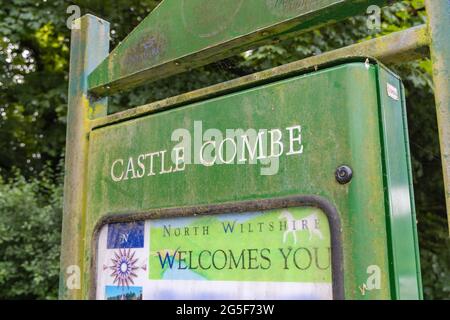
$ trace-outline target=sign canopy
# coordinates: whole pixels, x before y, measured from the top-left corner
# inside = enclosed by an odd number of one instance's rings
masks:
[[[431,47],[445,187],[449,190],[449,45],[447,27],[450,20],[449,2],[445,0],[424,0],[430,23],[251,75],[112,115],[107,115],[107,95],[189,70],[273,41],[297,34],[365,12],[370,5],[384,6],[398,1],[380,0],[165,0],[109,54],[109,23],[89,14],[80,19],[80,29],[72,29],[68,122],[60,294],[61,298],[148,298],[162,295],[154,282],[167,281],[172,294],[182,294],[175,281],[206,280],[232,283],[223,293],[241,289],[269,288],[271,282],[282,283],[287,279],[297,284],[295,295],[356,299],[415,299],[421,297],[416,228],[403,87],[399,78],[369,57],[378,58],[385,62],[399,62],[426,56]],[[220,267],[242,255],[245,272],[238,275],[231,269],[223,273],[212,270],[193,271],[187,276],[184,267],[208,262],[200,254],[207,243],[194,232],[206,229],[217,234],[218,245],[212,239],[210,263]],[[305,269],[280,275],[264,273],[264,268],[280,268],[284,258],[274,253],[286,253],[288,241],[302,257],[291,262]],[[241,227],[270,226],[262,234],[248,232],[248,241],[258,241],[252,248],[239,241],[244,235],[220,233],[223,222]],[[285,233],[291,229],[271,230],[270,225],[291,220],[303,231]],[[255,253],[261,269],[249,274]],[[192,283],[187,287],[193,295],[200,293]],[[182,232],[190,243],[177,241]],[[206,285],[209,297],[215,293]]]
[[[388,0],[316,0],[312,1],[296,0],[165,0],[136,27],[89,76],[89,87],[95,94],[108,94],[147,82],[156,80],[189,70],[219,60],[272,41],[310,30],[317,27],[365,12],[370,5],[374,4],[384,6]]]

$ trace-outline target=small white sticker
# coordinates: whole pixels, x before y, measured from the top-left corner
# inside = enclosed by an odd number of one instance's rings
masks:
[[[387,90],[388,96],[397,101],[399,100],[399,96],[398,91],[396,87],[388,83],[387,84]]]

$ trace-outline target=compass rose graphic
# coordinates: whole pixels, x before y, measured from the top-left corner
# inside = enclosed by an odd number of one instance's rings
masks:
[[[112,266],[106,266],[103,268],[112,270],[111,276],[115,278],[113,283],[119,286],[124,287],[124,286],[129,287],[130,284],[134,284],[133,279],[137,277],[136,271],[141,268],[137,266],[138,258],[134,258],[136,252],[134,251],[123,249],[124,250],[119,249],[118,252],[114,252],[114,258],[111,259],[112,263]]]

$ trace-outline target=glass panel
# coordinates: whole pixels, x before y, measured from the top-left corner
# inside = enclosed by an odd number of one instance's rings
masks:
[[[115,223],[104,226],[100,232],[98,246],[97,285],[97,299],[317,299],[332,299],[332,275],[330,229],[326,215],[319,208],[307,207],[297,207],[245,213],[233,213],[176,218],[168,218],[127,223]]]

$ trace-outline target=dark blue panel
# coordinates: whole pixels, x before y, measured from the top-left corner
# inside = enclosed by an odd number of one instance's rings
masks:
[[[139,222],[125,223],[117,223],[108,225],[107,249],[122,248],[144,248],[144,221]]]

